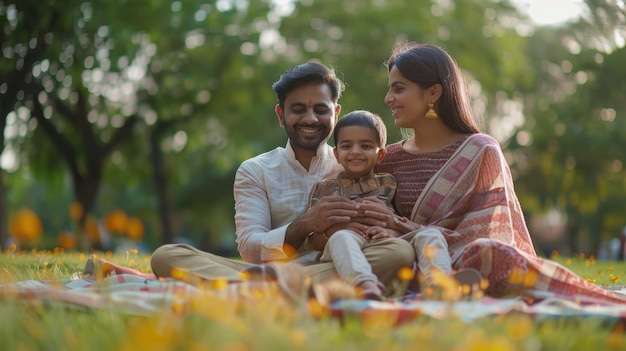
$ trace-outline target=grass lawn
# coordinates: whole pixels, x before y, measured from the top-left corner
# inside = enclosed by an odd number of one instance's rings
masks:
[[[276,297],[244,301],[226,298],[213,298],[195,302],[186,310],[167,309],[148,317],[136,317],[104,310],[88,310],[59,304],[20,300],[0,295],[0,350],[181,350],[204,351],[301,350],[527,350],[626,350],[626,336],[622,327],[614,322],[581,317],[533,318],[521,314],[484,318],[468,323],[452,316],[441,320],[422,316],[410,322],[397,326],[382,315],[375,318],[339,321],[323,314],[315,316],[307,306],[293,306]],[[82,272],[87,256],[81,253],[17,252],[0,253],[0,284],[26,280],[51,280],[70,279],[73,274]],[[622,285],[622,277],[626,277],[626,263],[596,261],[583,257],[568,258],[554,257],[560,262],[585,278],[602,285]],[[107,256],[108,260],[147,272],[149,268],[149,256],[131,254]]]

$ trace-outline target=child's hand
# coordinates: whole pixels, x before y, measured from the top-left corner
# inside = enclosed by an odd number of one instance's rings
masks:
[[[366,236],[365,237],[371,241],[379,240],[382,239],[395,237],[395,231],[391,230],[378,226],[373,226],[368,228],[365,232]]]

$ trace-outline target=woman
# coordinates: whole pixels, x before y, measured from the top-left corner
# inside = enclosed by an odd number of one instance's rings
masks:
[[[399,182],[395,202],[399,217],[373,201],[362,205],[364,216],[373,216],[402,232],[416,232],[436,228],[445,236],[455,270],[475,268],[488,280],[487,294],[498,297],[515,294],[530,294],[539,291],[546,291],[580,301],[622,303],[626,300],[580,277],[557,263],[537,257],[513,185],[511,174],[498,142],[488,135],[481,133],[471,113],[467,86],[455,61],[443,50],[435,46],[408,43],[397,46],[386,63],[389,76],[389,89],[384,102],[390,106],[396,127],[410,129],[413,136],[387,147],[388,153],[375,171],[392,173]],[[428,260],[423,253],[418,256],[418,260]]]

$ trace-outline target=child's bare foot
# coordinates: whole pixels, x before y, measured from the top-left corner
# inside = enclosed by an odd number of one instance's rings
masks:
[[[381,290],[377,283],[370,281],[364,281],[358,285],[361,297],[364,299],[371,300],[383,301],[383,295]]]

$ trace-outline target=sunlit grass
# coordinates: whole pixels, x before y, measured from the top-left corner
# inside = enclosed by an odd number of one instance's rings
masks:
[[[10,248],[0,255],[0,284],[5,283],[31,279],[40,280],[62,280],[71,279],[73,276],[82,274],[84,268],[89,255],[81,252],[66,252],[62,249],[58,249],[51,251],[19,251]],[[136,269],[142,272],[149,272],[151,268],[149,263],[150,257],[147,255],[139,255],[136,250],[132,250],[123,254],[119,254],[115,255],[110,252],[100,253],[94,253],[95,256],[104,258],[112,262]]]
[[[553,253],[551,258],[578,274],[582,277],[593,283],[603,286],[607,286],[626,285],[626,262],[607,261],[597,260],[592,256],[581,254],[574,257],[562,257],[557,253]]]
[[[556,318],[535,318],[522,314],[484,318],[467,323],[454,316],[439,320],[424,315],[398,326],[395,312],[375,314],[370,317],[339,319],[331,316],[323,307],[304,304],[294,305],[276,295],[251,295],[243,299],[214,292],[225,287],[219,284],[199,287],[208,291],[182,303],[174,303],[168,308],[147,317],[136,317],[104,310],[92,310],[55,303],[0,298],[0,350],[181,350],[204,351],[293,350],[592,350],[620,350],[626,348],[626,338],[622,327],[613,322],[580,317]],[[45,280],[64,280],[81,273],[88,257],[85,253],[45,252],[19,252],[10,250],[0,254],[0,283],[9,283],[28,279]],[[621,277],[626,277],[626,264],[597,261],[578,256],[574,258],[554,258],[587,279],[596,279],[596,283],[603,285],[621,284]],[[149,256],[134,252],[117,255],[99,253],[101,258],[149,273]]]

